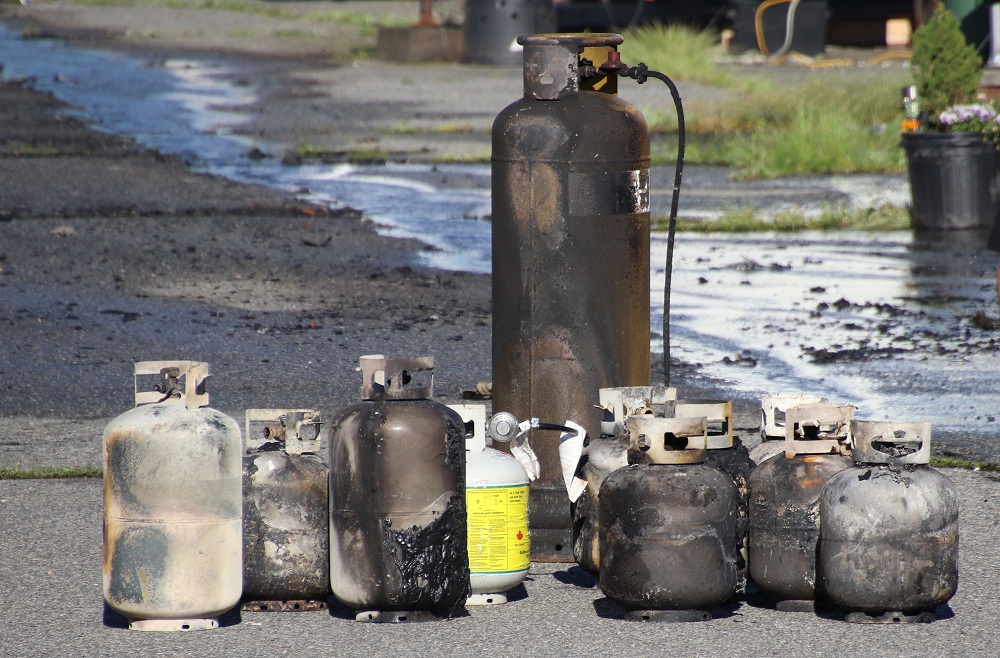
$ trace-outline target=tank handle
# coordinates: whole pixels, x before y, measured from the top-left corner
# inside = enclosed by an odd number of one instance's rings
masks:
[[[630,464],[696,464],[705,462],[708,436],[707,429],[708,422],[706,417],[668,418],[646,415],[634,415],[629,418],[627,423],[630,441],[628,459]]]
[[[465,448],[466,452],[475,454],[484,451],[487,446],[486,441],[486,406],[481,404],[455,404],[447,406],[455,411],[461,416],[466,428],[466,435]]]
[[[791,458],[798,454],[831,454],[850,455],[853,443],[851,430],[855,406],[846,404],[822,403],[796,405],[786,411],[785,440],[785,458]]]
[[[599,400],[602,411],[601,432],[603,436],[622,436],[627,434],[626,420],[629,416],[655,414],[654,407],[665,405],[668,401],[677,400],[677,391],[675,387],[652,386],[632,386],[630,387],[612,387],[599,389]]]
[[[192,361],[145,361],[134,363],[135,406],[154,403],[183,403],[190,409],[208,406],[210,398],[205,386],[210,374],[209,363]],[[163,378],[156,383],[151,391],[140,391],[139,376],[158,375]],[[184,382],[183,389],[181,389],[180,380],[183,376]]]
[[[246,409],[245,421],[246,452],[256,451],[268,443],[277,443],[283,451],[290,455],[307,454],[319,454],[321,440],[320,429],[322,424],[320,411],[311,409]]]
[[[400,400],[433,399],[433,356],[405,358],[387,358],[382,355],[366,355],[359,358],[359,368],[363,374],[362,400],[380,400],[385,399]],[[429,377],[414,379],[415,373],[429,373]]]
[[[674,418],[694,418],[705,416],[707,423],[707,439],[706,448],[710,450],[731,448],[734,444],[733,429],[733,409],[732,401],[724,400],[698,399],[682,400],[673,402]]]
[[[786,415],[788,409],[801,404],[818,403],[828,403],[828,398],[806,393],[774,393],[761,396],[761,435],[762,441],[777,439],[785,439]]]
[[[881,463],[904,464],[928,464],[930,460],[930,447],[931,425],[929,421],[908,423],[888,421],[854,420],[851,425],[854,441],[853,459],[857,463],[876,464]]]

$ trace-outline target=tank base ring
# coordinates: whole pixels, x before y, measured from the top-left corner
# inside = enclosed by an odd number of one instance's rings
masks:
[[[219,621],[217,617],[211,618],[185,619],[130,619],[129,630],[153,632],[176,632],[210,630],[219,628]]]
[[[419,611],[386,611],[369,610],[365,611],[356,611],[355,621],[370,623],[414,623],[431,621],[435,621],[444,618],[444,615],[425,610]]]
[[[782,612],[816,612],[816,605],[814,600],[783,600],[777,602],[775,605],[775,610]]]
[[[713,619],[711,612],[691,609],[692,610],[634,610],[626,612],[623,616],[623,620],[637,622],[694,622],[709,621]]]
[[[324,601],[305,599],[306,600],[259,600],[247,601],[241,604],[241,611],[257,612],[288,612],[311,611],[321,611],[327,609],[327,603]]]
[[[932,611],[925,611],[913,614],[909,614],[896,611],[891,611],[878,615],[871,615],[867,613],[859,611],[846,613],[845,621],[852,623],[883,624],[929,623],[936,620],[936,614]]]
[[[475,593],[469,596],[466,602],[466,606],[478,606],[503,604],[508,602],[507,596],[505,592],[498,593]]]

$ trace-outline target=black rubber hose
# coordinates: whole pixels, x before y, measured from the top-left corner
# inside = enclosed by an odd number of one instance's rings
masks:
[[[663,365],[665,386],[669,387],[671,382],[670,351],[670,297],[674,240],[676,229],[676,221],[682,176],[685,145],[685,123],[682,102],[675,84],[665,74],[650,70],[643,62],[635,66],[624,68],[618,71],[620,76],[632,78],[642,85],[649,78],[654,78],[663,82],[668,86],[675,105],[678,123],[678,147],[671,207],[668,225],[668,236],[665,269],[665,281],[663,303]]]

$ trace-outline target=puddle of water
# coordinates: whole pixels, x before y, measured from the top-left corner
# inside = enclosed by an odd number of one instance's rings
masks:
[[[943,246],[931,251],[907,233],[714,236],[678,235],[676,244],[672,297],[672,353],[688,362],[702,364],[707,374],[730,383],[733,393],[755,396],[765,392],[806,391],[859,405],[858,417],[901,420],[931,419],[936,433],[957,444],[997,434],[995,395],[1000,371],[996,365],[998,348],[987,333],[970,326],[969,317],[980,308],[996,313],[991,271],[996,261],[973,242],[949,254]],[[484,273],[490,271],[489,167],[460,165],[359,167],[351,165],[285,167],[271,160],[251,161],[244,156],[254,143],[231,132],[247,117],[236,109],[255,101],[254,89],[228,84],[226,68],[199,61],[171,60],[152,66],[121,55],[73,49],[44,40],[23,41],[0,24],[0,56],[7,78],[33,76],[37,88],[49,91],[81,108],[77,113],[105,130],[133,137],[147,146],[182,156],[199,168],[243,181],[274,186],[302,194],[307,200],[363,210],[390,235],[419,238],[436,248],[421,255],[429,266]],[[857,204],[877,198],[899,203],[900,191],[871,177],[838,178],[831,187]],[[662,312],[664,235],[652,236],[651,328],[660,331]],[[661,351],[660,337],[655,336],[651,349]]]

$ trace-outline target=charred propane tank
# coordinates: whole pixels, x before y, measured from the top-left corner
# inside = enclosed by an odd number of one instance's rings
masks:
[[[947,602],[955,594],[958,584],[959,509],[956,487],[949,478],[929,466],[931,423],[898,423],[883,421],[854,421],[854,466],[831,477],[823,490],[821,500],[822,527],[818,569],[826,593],[834,603],[848,611],[847,621],[863,623],[929,622],[935,620],[935,608]]]
[[[788,409],[803,404],[828,403],[827,398],[810,394],[796,393],[778,393],[761,396],[761,442],[752,448],[749,453],[751,459],[755,464],[759,464],[776,455],[784,453],[785,449],[785,438],[786,414]]]
[[[357,611],[357,621],[397,622],[450,614],[461,611],[470,591],[465,492],[465,424],[457,412],[433,400],[433,358],[388,359],[376,354],[359,358],[363,376],[362,401],[340,413],[330,425],[330,571],[332,591],[339,600]]]
[[[599,586],[606,596],[627,608],[626,619],[641,621],[698,621],[712,619],[711,609],[729,600],[736,593],[738,582],[736,562],[737,491],[730,477],[704,462],[707,433],[707,418],[662,418],[651,416],[632,416],[627,420],[630,434],[629,465],[608,475],[600,489],[600,561]]]
[[[244,572],[243,609],[254,611],[298,611],[326,609],[326,601],[330,593],[329,564],[328,466],[319,455],[321,416],[319,411],[299,409],[251,409],[246,412],[246,453],[243,459],[243,532]]]
[[[521,418],[567,418],[583,426],[591,437],[600,435],[600,411],[592,404],[591,392],[604,387],[642,385],[649,382],[649,300],[650,280],[649,145],[646,121],[635,107],[616,96],[617,76],[598,70],[623,39],[617,34],[553,34],[518,37],[523,49],[525,96],[504,109],[494,121],[492,137],[493,406]],[[530,513],[533,559],[551,561],[572,561],[571,521],[555,441],[537,443],[542,476],[531,484]]]
[[[707,422],[707,445],[706,462],[729,476],[736,487],[738,507],[736,541],[739,548],[737,555],[737,565],[739,573],[739,587],[741,592],[746,584],[747,570],[747,549],[746,540],[749,522],[749,479],[754,467],[748,451],[734,431],[732,401],[707,399],[680,399],[666,405],[668,414],[676,418],[705,417]]]
[[[486,605],[507,603],[507,591],[523,583],[530,565],[530,542],[528,524],[529,477],[524,467],[512,456],[487,446],[486,406],[482,405],[454,405],[453,409],[459,413],[465,422],[466,438],[466,500],[468,519],[468,543],[471,593],[466,605]],[[505,431],[501,438],[509,438]]]
[[[599,399],[603,415],[601,422],[601,437],[590,439],[585,447],[575,473],[576,477],[585,482],[586,486],[575,500],[571,499],[571,511],[573,523],[573,554],[578,566],[597,576],[600,566],[599,539],[600,534],[599,511],[599,496],[600,488],[607,476],[628,464],[629,433],[626,425],[629,415],[654,415],[656,407],[676,398],[676,388],[644,386],[639,387],[616,387],[599,389]]]
[[[185,361],[137,362],[134,367],[136,407],[112,420],[104,431],[104,597],[110,607],[130,619],[129,629],[159,631],[204,630],[218,628],[218,616],[238,604],[242,588],[241,516],[241,436],[237,421],[209,407],[205,383],[209,375],[208,364]],[[157,380],[152,390],[139,390],[151,376]]]
[[[820,493],[829,479],[850,466],[851,424],[854,409],[851,405],[827,404],[801,404],[786,411],[785,455],[766,460],[753,470],[749,482],[750,494],[748,548],[749,576],[764,594],[776,601],[776,609],[783,611],[813,611],[817,595],[817,552],[820,530]]]

